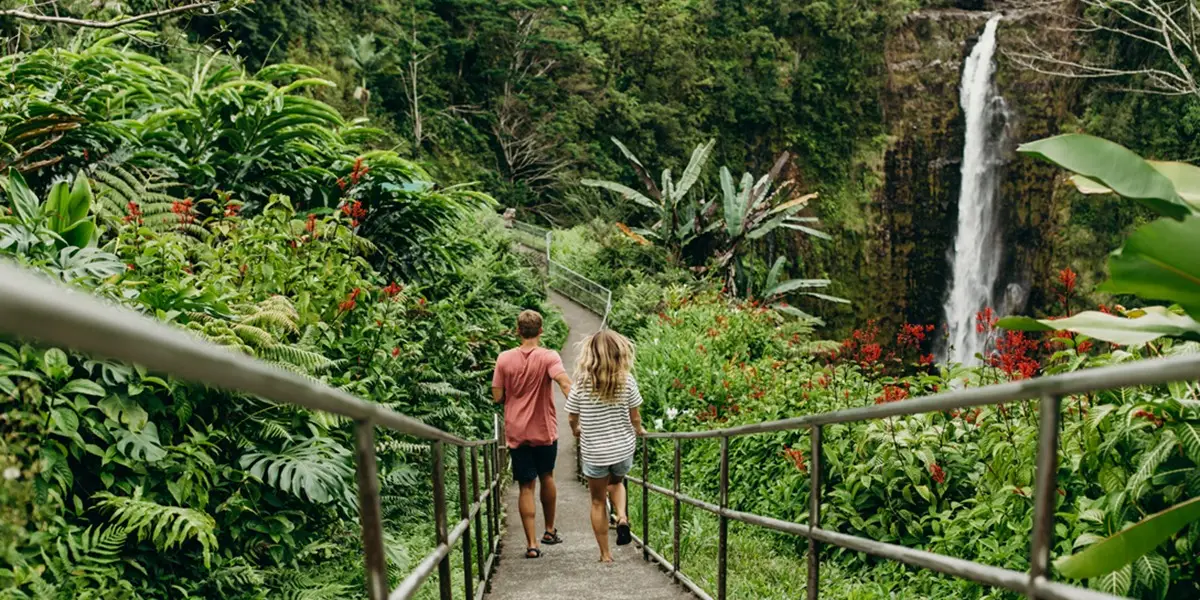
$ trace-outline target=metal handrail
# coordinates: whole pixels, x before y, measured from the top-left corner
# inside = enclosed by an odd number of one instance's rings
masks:
[[[627,477],[642,488],[642,537],[637,539],[643,550],[643,560],[658,562],[698,597],[708,600],[713,598],[679,570],[680,504],[685,503],[718,516],[719,528],[716,599],[727,598],[727,535],[729,519],[807,538],[809,542],[807,600],[818,598],[820,543],[849,549],[1024,594],[1033,599],[1070,600],[1111,600],[1119,597],[1049,580],[1049,555],[1052,544],[1062,397],[1108,389],[1195,380],[1200,378],[1200,354],[1156,359],[976,388],[967,388],[905,401],[822,413],[787,419],[703,431],[647,432],[642,448],[642,478]],[[1029,572],[1020,572],[820,528],[822,429],[824,425],[946,411],[1031,399],[1040,397],[1038,447],[1035,476],[1034,513]],[[803,429],[811,430],[810,523],[802,524],[728,509],[729,439],[736,436]],[[680,492],[682,440],[720,438],[719,505],[706,502]],[[673,498],[673,561],[669,561],[649,547],[649,492]],[[672,490],[649,482],[649,439],[671,439],[674,443],[674,474]]]
[[[550,287],[554,288],[581,305],[602,317],[601,329],[607,328],[607,322],[612,306],[612,290],[552,259],[553,230],[513,219],[511,222],[512,228],[530,237],[545,240],[539,245],[531,244],[522,236],[514,236],[515,240],[520,244],[543,253],[547,266],[547,273]],[[563,273],[568,276],[561,279],[571,286],[574,291],[561,288],[560,280],[554,276]],[[586,301],[580,296],[590,296],[595,302]],[[603,300],[603,307],[595,306]],[[587,285],[594,289],[589,290]]]
[[[494,416],[494,437],[471,441],[321,383],[198,338],[182,330],[51,281],[5,261],[0,261],[0,332],[129,363],[137,363],[153,371],[221,389],[254,395],[272,401],[337,414],[355,420],[355,456],[368,597],[372,600],[405,600],[412,597],[434,570],[438,570],[440,598],[450,600],[453,594],[449,554],[455,543],[464,540],[464,597],[481,598],[491,575],[499,547],[500,494],[505,464],[501,442],[504,438],[502,421]],[[373,430],[377,426],[430,441],[433,460],[434,507],[437,545],[397,587],[388,594],[379,483]],[[444,445],[457,446],[461,519],[447,532]],[[476,588],[469,541],[474,519],[476,564],[483,565]],[[471,453],[472,505],[466,508],[466,456]],[[487,509],[488,553],[485,559],[482,538],[482,513]],[[487,449],[483,457],[486,484],[481,491],[478,465],[481,446]]]

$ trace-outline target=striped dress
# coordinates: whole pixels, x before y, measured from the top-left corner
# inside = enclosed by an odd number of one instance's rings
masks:
[[[590,385],[584,380],[573,386],[566,403],[566,409],[569,414],[579,415],[580,433],[579,443],[582,460],[589,465],[607,466],[619,463],[633,456],[636,449],[636,437],[629,412],[643,403],[636,381],[632,375],[628,375],[624,389],[618,392],[619,402],[612,404],[606,404],[599,401]]]

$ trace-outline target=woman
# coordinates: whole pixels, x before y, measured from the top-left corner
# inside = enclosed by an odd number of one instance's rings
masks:
[[[631,372],[634,359],[634,347],[627,338],[610,330],[604,330],[583,341],[575,375],[576,379],[566,403],[571,428],[579,443],[583,473],[588,478],[591,501],[591,523],[600,551],[600,562],[612,562],[608,541],[609,521],[605,494],[610,496],[617,515],[617,545],[626,545],[632,540],[626,509],[626,493],[623,479],[632,467],[636,446],[636,437],[644,434],[638,407],[643,403],[637,384]]]

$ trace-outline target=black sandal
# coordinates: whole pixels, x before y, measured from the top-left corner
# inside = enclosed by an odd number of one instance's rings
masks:
[[[622,546],[630,544],[632,540],[631,530],[628,522],[617,524],[617,545]]]
[[[558,536],[557,529],[552,533],[548,530],[545,531],[541,540],[543,544],[553,545],[562,543],[564,541]]]
[[[526,550],[525,557],[527,559],[536,559],[541,557],[541,552],[539,548],[531,547]]]

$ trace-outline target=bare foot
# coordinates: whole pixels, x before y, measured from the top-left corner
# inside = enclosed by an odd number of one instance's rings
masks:
[[[602,556],[599,560],[600,563],[613,563],[613,558],[610,554],[609,556]]]

